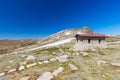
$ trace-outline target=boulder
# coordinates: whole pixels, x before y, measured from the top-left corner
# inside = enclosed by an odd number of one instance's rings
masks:
[[[57,70],[53,71],[52,75],[53,74],[55,76],[56,76],[63,71],[63,67],[59,67]]]
[[[75,71],[79,69],[74,65],[69,63],[68,65],[72,71]]]
[[[45,72],[36,79],[38,80],[50,80],[54,78],[53,74],[50,72]]]

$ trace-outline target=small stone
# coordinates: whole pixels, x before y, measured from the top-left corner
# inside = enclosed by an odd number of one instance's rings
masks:
[[[1,72],[3,73],[0,73],[0,77],[1,76],[5,75],[5,72]]]
[[[72,64],[68,64],[72,71],[75,71],[79,69],[76,67],[76,66]]]
[[[13,63],[15,61],[12,60],[10,61],[9,62],[9,63]]]
[[[19,79],[20,80],[29,80],[31,78],[29,76],[25,76]]]
[[[120,63],[111,63],[112,66],[115,66],[120,67]]]
[[[21,62],[20,65],[26,65],[27,63],[27,61],[23,61],[25,62]]]
[[[25,67],[24,66],[20,66],[18,70],[20,71],[25,69]]]
[[[38,64],[44,64],[42,62],[38,62]]]
[[[64,62],[68,61],[67,57],[68,59],[68,55],[63,55],[55,58],[60,62]]]
[[[26,65],[27,68],[32,67],[36,65],[37,65],[37,63],[34,63]]]
[[[55,58],[51,58],[50,61],[56,61],[56,59]]]
[[[63,67],[60,67],[52,73],[55,77],[56,76],[63,71]]]
[[[7,73],[15,72],[17,70],[15,69],[11,69],[13,70],[9,70]]]
[[[86,52],[81,52],[83,56],[84,57],[88,56],[88,53]]]
[[[98,60],[97,63],[97,65],[106,64],[106,61],[100,60]]]
[[[46,72],[44,73],[37,78],[37,80],[50,80],[54,78],[53,74],[50,72]]]
[[[29,55],[26,59],[28,61],[34,61],[36,59],[33,55]]]
[[[105,75],[102,75],[103,78],[105,78]]]
[[[25,57],[27,55],[21,55],[21,57]]]
[[[75,55],[79,56],[79,53],[75,53]]]
[[[49,63],[49,61],[43,61],[43,63]]]
[[[57,53],[54,52],[51,54],[55,55]]]

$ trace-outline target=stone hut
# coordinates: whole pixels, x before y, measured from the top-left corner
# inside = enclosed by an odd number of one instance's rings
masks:
[[[106,37],[108,37],[102,34],[98,34],[92,33],[94,34],[89,34],[85,33],[87,34],[79,34],[75,35],[76,39],[76,44],[75,42],[74,48],[78,50],[84,50],[98,48],[106,48],[107,46],[105,40]]]

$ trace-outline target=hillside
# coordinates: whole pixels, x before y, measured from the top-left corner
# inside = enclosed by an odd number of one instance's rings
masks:
[[[21,49],[21,50],[31,46],[31,47],[38,44],[38,41],[41,41],[43,39],[25,39],[23,40],[0,40],[0,54],[3,54],[12,52],[16,50],[17,49]]]
[[[0,80],[119,80],[120,78],[119,74],[120,72],[120,38],[115,36],[114,36],[107,38],[107,44],[108,48],[103,49],[99,49],[80,51],[75,51],[70,48],[74,45],[74,44],[76,41],[74,37],[77,33],[93,33],[93,31],[86,27],[85,27],[81,29],[67,29],[59,32],[40,40],[36,40],[34,41],[38,43],[34,43],[31,48],[30,45],[25,45],[25,47],[20,47],[16,50],[8,54],[4,54],[0,56]],[[21,48],[26,48],[24,49],[19,49]],[[18,41],[17,44],[18,46]]]

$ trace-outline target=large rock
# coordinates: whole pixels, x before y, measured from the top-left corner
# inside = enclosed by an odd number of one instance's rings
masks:
[[[68,61],[67,57],[68,59],[68,55],[63,55],[55,58],[60,62],[64,62]]]
[[[70,64],[68,64],[71,70],[74,71],[78,70],[78,69],[75,65],[68,63]]]
[[[56,76],[64,70],[63,67],[60,67],[52,73],[55,77]]]
[[[29,76],[25,76],[19,79],[20,80],[29,80],[31,78]]]
[[[37,80],[50,80],[54,78],[53,74],[50,72],[46,72],[44,73],[37,78]]]
[[[33,55],[29,55],[26,59],[28,61],[34,61],[36,59]]]
[[[111,63],[112,66],[120,67],[120,63]]]

